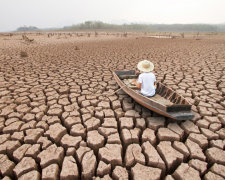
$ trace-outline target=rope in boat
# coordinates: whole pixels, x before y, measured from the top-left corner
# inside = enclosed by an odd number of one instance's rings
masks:
[[[125,86],[122,86],[118,89],[112,93],[110,94],[102,94],[98,96],[104,96],[108,98],[108,97],[113,95],[125,87],[127,85],[123,85]],[[91,94],[94,94],[99,90],[101,89],[98,89]],[[106,92],[105,90],[104,92]]]

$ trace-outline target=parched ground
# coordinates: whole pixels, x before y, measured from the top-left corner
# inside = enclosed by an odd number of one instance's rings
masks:
[[[199,40],[191,39],[163,39],[143,38],[135,36],[121,37],[113,36],[89,37],[63,37],[55,36],[48,38],[46,33],[38,36],[29,36],[34,39],[34,43],[27,43],[21,40],[21,35],[15,35],[11,37],[1,36],[0,41],[0,178],[7,179],[60,179],[64,180],[77,179],[132,179],[136,180],[177,179],[199,179],[212,180],[225,178],[225,69],[225,39],[206,38]],[[117,69],[135,69],[138,62],[143,59],[150,59],[155,65],[155,72],[157,80],[166,84],[187,98],[192,105],[195,116],[194,120],[177,122],[159,115],[142,107],[121,91],[113,95],[106,97],[104,93],[110,94],[119,88],[113,78],[112,72]],[[29,57],[20,57],[21,51],[25,51]]]

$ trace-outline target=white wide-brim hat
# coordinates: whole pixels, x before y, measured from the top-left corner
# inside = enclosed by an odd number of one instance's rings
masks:
[[[137,67],[140,71],[147,72],[153,71],[154,67],[153,63],[147,60],[143,60],[139,62],[137,66]]]

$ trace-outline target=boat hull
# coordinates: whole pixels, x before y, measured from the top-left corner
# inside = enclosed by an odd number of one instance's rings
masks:
[[[114,72],[114,77],[119,86],[123,89],[124,93],[125,92],[131,97],[138,103],[143,106],[157,113],[175,120],[189,120],[193,118],[194,116],[192,112],[190,111],[180,111],[166,112],[167,108],[161,104],[151,101],[151,98],[148,98],[138,93],[132,89],[124,85],[124,84],[118,76],[116,72]],[[132,76],[132,74],[136,71],[124,71],[124,73],[128,72],[130,72]],[[128,76],[129,73],[127,73]],[[120,72],[122,72],[121,70]]]

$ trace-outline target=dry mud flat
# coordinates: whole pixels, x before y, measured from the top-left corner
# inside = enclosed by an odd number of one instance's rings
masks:
[[[25,44],[18,46],[11,44],[10,48],[1,38],[0,75],[0,178],[5,179],[63,179],[132,179],[136,180],[163,179],[203,179],[208,180],[225,178],[225,128],[225,61],[224,40],[219,40],[163,39],[154,39],[132,38],[127,37],[103,40],[61,43]],[[111,72],[116,69],[135,69],[137,62],[142,59],[150,59],[155,65],[155,72],[158,81],[161,81],[183,95],[192,103],[195,116],[194,120],[176,122],[148,110],[135,103],[132,99],[121,91],[107,98],[103,94],[118,89]],[[20,57],[20,50],[27,51],[28,57]],[[81,50],[74,49],[77,45]]]

